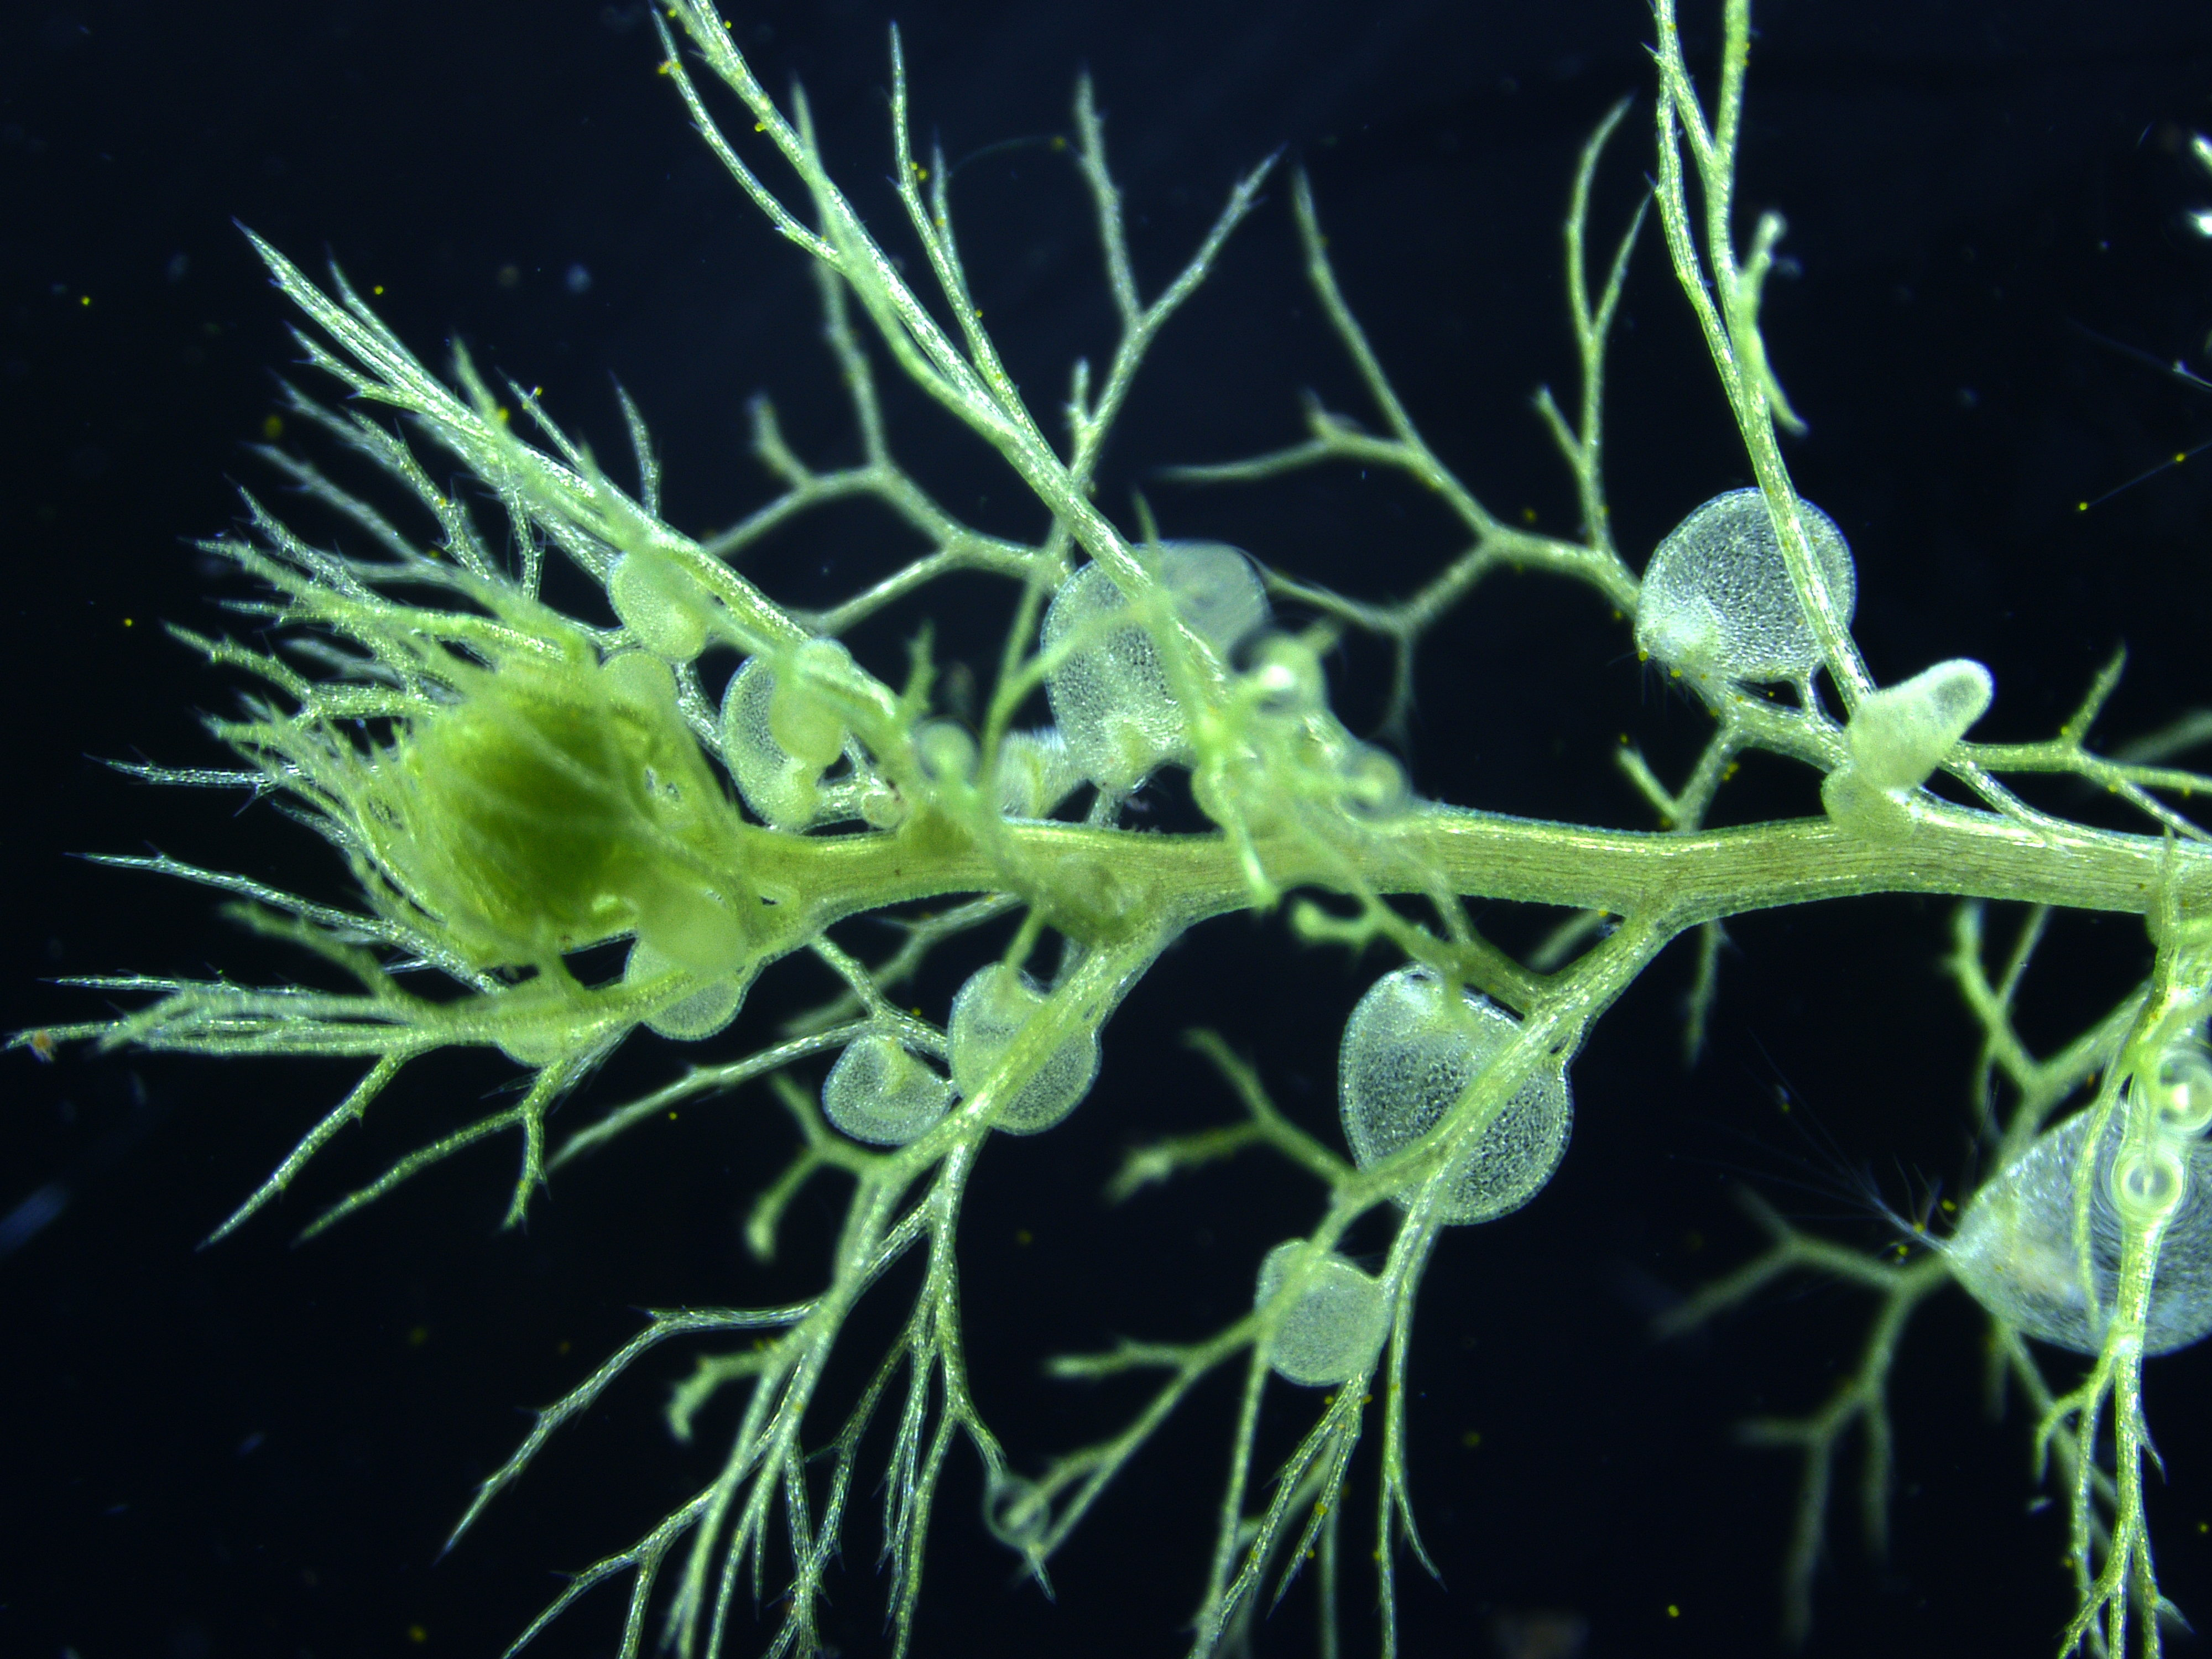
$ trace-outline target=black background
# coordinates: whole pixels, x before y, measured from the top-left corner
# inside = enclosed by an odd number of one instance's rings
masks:
[[[199,712],[228,696],[161,623],[220,627],[182,539],[233,521],[235,483],[283,495],[248,444],[295,351],[233,216],[318,265],[326,250],[433,362],[464,339],[612,457],[622,450],[611,374],[653,422],[672,517],[704,530],[767,494],[744,454],[743,403],[770,392],[795,442],[825,462],[850,455],[805,275],[686,131],[640,7],[463,0],[434,4],[15,5],[0,17],[0,546],[5,546],[8,1023],[63,1021],[98,1000],[40,981],[114,969],[274,975],[289,966],[214,919],[210,897],[70,860],[153,847],[337,898],[333,861],[266,807],[147,792],[95,757],[213,763]],[[500,1233],[512,1146],[483,1149],[421,1179],[338,1232],[298,1249],[288,1239],[321,1204],[473,1110],[504,1079],[481,1057],[423,1066],[339,1141],[276,1214],[193,1251],[349,1079],[341,1067],[9,1055],[0,1094],[0,1652],[127,1656],[496,1654],[572,1569],[621,1546],[704,1479],[727,1412],[680,1449],[659,1428],[664,1387],[689,1363],[644,1364],[449,1557],[433,1565],[473,1481],[638,1321],[635,1310],[803,1293],[836,1212],[827,1182],[795,1211],[774,1266],[752,1262],[737,1229],[788,1134],[763,1094],[638,1131]],[[2140,732],[2202,700],[2209,457],[2165,471],[2087,513],[2075,509],[2212,434],[2212,409],[2115,347],[2203,367],[2212,264],[2181,216],[2212,192],[2187,135],[2212,125],[2212,27],[2200,7],[1773,5],[1753,60],[1742,221],[1773,205],[1799,274],[1776,281],[1769,337],[1786,385],[1813,426],[1789,451],[1802,489],[1841,523],[1859,558],[1859,638],[1885,680],[1972,654],[2000,691],[1984,732],[2046,734],[2124,641],[2135,653],[2106,730]],[[1876,901],[1744,919],[1710,1054],[1685,1073],[1673,1034],[1686,975],[1665,958],[1601,1028],[1576,1068],[1578,1134],[1554,1183],[1527,1211],[1444,1242],[1425,1288],[1414,1381],[1413,1486],[1443,1587],[1407,1569],[1404,1651],[1507,1652],[1494,1620],[1556,1609],[1588,1620],[1591,1656],[1771,1652],[1794,1469],[1730,1425],[1817,1404],[1854,1351],[1866,1309],[1818,1285],[1656,1346],[1646,1320],[1670,1295],[1742,1259],[1754,1243],[1729,1195],[1747,1177],[1794,1213],[1877,1244],[1847,1193],[1869,1167],[1891,1203],[1967,1170],[1972,1035],[1936,969],[1948,911],[1933,902]],[[981,305],[1036,408],[1052,410],[1077,353],[1111,348],[1087,209],[1056,135],[1086,64],[1108,120],[1147,289],[1181,262],[1240,170],[1279,144],[1308,167],[1352,303],[1440,453],[1499,512],[1574,531],[1572,494],[1527,405],[1536,385],[1572,386],[1556,231],[1582,137],[1616,98],[1638,100],[1599,193],[1597,225],[1623,223],[1649,162],[1648,17],[1635,4],[911,5],[902,8],[917,117],[957,165],[955,203]],[[1331,1133],[1334,1048],[1344,1012],[1379,964],[1288,946],[1278,921],[1215,923],[1163,962],[1109,1031],[1094,1097],[1064,1127],[994,1146],[963,1221],[970,1354],[985,1408],[1019,1467],[1105,1431],[1133,1406],[1041,1376],[1039,1357],[1118,1334],[1191,1336],[1232,1316],[1266,1246],[1310,1226],[1319,1204],[1304,1179],[1255,1159],[1157,1188],[1117,1210],[1097,1193],[1133,1140],[1224,1119],[1225,1092],[1175,1042],[1194,1020],[1253,1051],[1287,1110]],[[1120,513],[1144,483],[1170,533],[1221,535],[1285,568],[1368,593],[1403,592],[1453,546],[1443,515],[1407,489],[1346,470],[1261,489],[1195,492],[1147,477],[1177,460],[1220,459],[1297,435],[1296,394],[1367,415],[1297,274],[1281,187],[1173,328],[1133,401],[1100,499]],[[1980,1329],[1956,1296],[1939,1300],[1898,1363],[1898,1494],[1887,1562],[1869,1558],[1850,1511],[1849,1468],[1820,1585],[1814,1652],[2047,1654],[2063,1620],[2063,1522],[2039,1512],[2019,1407],[1985,1411]],[[1624,732],[1680,776],[1706,719],[1642,676],[1624,632],[1579,589],[1503,576],[1487,584],[1423,659],[1413,763],[1426,793],[1504,811],[1638,827],[1650,821],[1612,763]],[[973,1465],[957,1459],[939,1510],[919,1651],[1179,1652],[1214,1506],[1231,1393],[1205,1390],[1091,1516],[1055,1567],[1056,1607],[981,1534]],[[1747,480],[1653,227],[1620,320],[1610,434],[1617,529],[1633,560],[1699,500]],[[770,84],[811,97],[833,158],[872,222],[895,232],[884,182],[885,15],[872,3],[749,7],[739,33]],[[2154,1498],[2162,1578],[2184,1610],[2212,1617],[2212,1439],[2202,1352],[2148,1374],[2170,1481]],[[2047,1047],[2103,1008],[2145,965],[2141,927],[2125,919],[2063,921],[2027,999]],[[777,541],[754,568],[772,592],[803,604],[849,590],[913,551],[879,517],[825,517]],[[900,452],[957,511],[1011,532],[1039,532],[1007,477],[916,401],[894,398]],[[879,1651],[872,1492],[857,1500],[828,1638],[847,1654]],[[1751,763],[1722,799],[1724,819],[1811,810],[1807,775]],[[666,1074],[666,1048],[641,1042],[563,1115],[568,1122]],[[1004,593],[943,589],[942,638],[992,649]],[[610,1650],[620,1593],[606,1589],[542,1641],[547,1654]],[[1372,718],[1379,659],[1352,648],[1336,667],[1349,718]],[[1303,1588],[1261,1631],[1267,1654],[1313,1650]],[[769,1030],[779,1003],[813,988],[770,981],[726,1046]],[[1819,1115],[1832,1153],[1775,1109],[1785,1082]],[[1270,1398],[1279,1449],[1314,1401]],[[901,627],[854,642],[894,665]],[[1701,8],[1687,33],[1702,66],[1715,27]],[[2098,818],[2105,805],[2062,788],[2044,798]],[[1485,919],[1523,944],[1544,918]]]

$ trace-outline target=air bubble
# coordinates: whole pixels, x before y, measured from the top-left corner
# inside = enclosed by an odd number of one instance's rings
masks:
[[[914,740],[916,760],[925,775],[934,781],[956,784],[973,781],[979,758],[975,741],[964,727],[951,720],[938,720],[927,722],[917,730]]]
[[[817,775],[841,758],[847,735],[843,720],[832,703],[822,696],[817,682],[849,678],[854,670],[848,651],[836,641],[824,638],[806,641],[793,650],[785,672],[777,678],[768,702],[767,720],[769,734],[781,750],[814,769]]]
[[[1082,783],[1082,775],[1070,754],[1066,739],[1056,727],[1046,726],[1034,730],[1008,732],[1000,741],[994,768],[996,804],[1000,813],[1008,818],[1034,820],[1045,818]]]
[[[754,975],[750,967],[743,972],[708,981],[698,991],[651,1016],[644,1024],[659,1036],[679,1041],[700,1041],[717,1035],[736,1018]],[[681,965],[676,959],[642,938],[634,942],[625,963],[623,982],[633,987],[657,977]]]
[[[2075,1237],[2075,1171],[2083,1153],[2094,1111],[2084,1111],[2041,1134],[2018,1161],[1985,1183],[1969,1203],[1954,1235],[1939,1247],[1954,1277],[1988,1311],[2026,1334],[2079,1353],[2098,1353],[2112,1308],[2129,1209],[2148,1203],[2132,1220],[2152,1218],[2169,1206],[2146,1318],[2145,1352],[2156,1355],[2189,1346],[2212,1332],[2212,1149],[2195,1138],[2154,1142],[2148,1150],[2169,1155],[2147,1163],[2121,1151],[2124,1113],[2112,1112],[2088,1196],[2088,1274],[2086,1285]]]
[[[724,759],[749,809],[775,830],[800,830],[811,826],[821,809],[820,769],[792,754],[775,738],[773,706],[776,688],[775,674],[763,659],[755,657],[744,662],[725,691],[720,721]]]
[[[1339,803],[1347,816],[1368,823],[1385,823],[1404,815],[1413,799],[1403,769],[1393,756],[1370,744],[1355,743],[1338,762]]]
[[[608,596],[620,621],[647,651],[669,662],[688,662],[700,655],[707,641],[712,602],[693,578],[665,555],[649,551],[628,554],[617,560],[607,580]]]
[[[888,1036],[870,1033],[846,1046],[824,1082],[821,1097],[825,1115],[836,1127],[855,1140],[874,1145],[902,1146],[921,1136],[945,1115],[952,1086],[929,1065]]]
[[[1272,1368],[1288,1382],[1305,1386],[1337,1386],[1363,1376],[1372,1365],[1389,1328],[1389,1310],[1381,1284],[1333,1251],[1310,1263],[1296,1301],[1279,1316],[1267,1341],[1267,1358]],[[1265,1307],[1278,1296],[1300,1253],[1309,1249],[1304,1241],[1292,1240],[1276,1246],[1264,1259],[1257,1279],[1255,1307]]]
[[[2168,1047],[2156,1060],[2145,1085],[2166,1125],[2178,1133],[2199,1133],[2212,1127],[2212,1059],[2202,1043],[2191,1038]]]
[[[1003,963],[992,963],[974,973],[956,994],[947,1029],[953,1085],[964,1097],[978,1092],[1047,999],[1031,976]],[[1100,1064],[1097,1033],[1086,1028],[1073,1035],[1008,1099],[1001,1102],[993,1117],[994,1127],[1014,1134],[1031,1134],[1050,1128],[1066,1118],[1088,1093]]]
[[[1309,642],[1291,635],[1269,635],[1255,646],[1247,680],[1257,695],[1257,707],[1268,718],[1287,721],[1301,720],[1328,707],[1328,683],[1319,655]]]
[[[1819,641],[1800,604],[1761,491],[1748,488],[1718,495],[1697,508],[1661,543],[1646,567],[1638,602],[1637,642],[1641,652],[1687,674],[1753,683],[1807,679],[1821,661]],[[1800,498],[1801,522],[1837,613],[1847,623],[1855,609],[1855,572],[1848,545],[1832,520]]]
[[[1185,758],[1186,722],[1169,685],[1154,641],[1133,618],[1117,623],[1113,617],[1129,607],[1104,569],[1089,563],[1072,574],[1056,593],[1042,623],[1042,642],[1048,653],[1073,639],[1073,646],[1045,678],[1054,719],[1082,775],[1109,789],[1127,792],[1161,764]],[[1269,609],[1258,575],[1245,554],[1223,544],[1169,542],[1147,550],[1156,575],[1179,617],[1226,663],[1243,641],[1265,624]]]
[[[1434,1127],[1486,1068],[1513,1040],[1519,1024],[1510,1014],[1472,993],[1463,993],[1464,1018],[1454,1018],[1443,981],[1428,969],[1413,965],[1385,975],[1363,997],[1345,1028],[1340,1065],[1340,1108],[1346,1138],[1359,1167],[1370,1167],[1410,1145]],[[1543,1069],[1527,1079],[1463,1158],[1462,1172],[1437,1208],[1438,1219],[1453,1224],[1488,1221],[1522,1206],[1547,1182],[1564,1155],[1571,1126],[1571,1095],[1562,1067]]]

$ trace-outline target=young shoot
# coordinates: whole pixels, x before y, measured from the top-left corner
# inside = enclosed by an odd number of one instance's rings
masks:
[[[1847,761],[1823,780],[1823,805],[1836,821],[1877,833],[1895,825],[1910,826],[1911,798],[1987,710],[1994,696],[1994,680],[1986,666],[1962,658],[1938,664],[1901,683],[1878,690],[1863,698],[1846,726]]]

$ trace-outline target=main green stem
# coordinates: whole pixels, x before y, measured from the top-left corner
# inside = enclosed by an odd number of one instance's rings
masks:
[[[2184,915],[2212,909],[2212,854],[2170,841],[1936,805],[1906,835],[1875,838],[1816,817],[1686,834],[1606,830],[1436,806],[1334,847],[1330,870],[1308,845],[1257,840],[1261,862],[1283,886],[1315,879],[1338,887],[1346,856],[1380,892],[1432,892],[1437,872],[1460,896],[1572,907],[1664,921],[1670,931],[1754,909],[1883,892],[1938,894],[2135,914],[2152,913],[2169,883]],[[1232,846],[1222,835],[1163,835],[1056,823],[1007,824],[997,857],[943,819],[928,817],[892,834],[829,837],[759,836],[750,851],[763,886],[799,894],[814,927],[890,904],[962,892],[1012,891],[1071,924],[1066,931],[1097,937],[1143,927],[1182,927],[1251,903]]]

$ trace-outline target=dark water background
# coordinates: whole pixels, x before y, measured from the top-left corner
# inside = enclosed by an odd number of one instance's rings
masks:
[[[383,286],[382,313],[428,360],[463,339],[608,454],[623,444],[611,374],[653,423],[672,519],[704,531],[763,500],[744,400],[769,392],[793,442],[826,464],[852,454],[799,258],[763,227],[686,128],[638,6],[447,0],[445,4],[16,5],[0,16],[0,547],[5,547],[9,1026],[84,1017],[89,1001],[40,977],[124,969],[254,977],[289,969],[213,918],[210,896],[68,860],[152,847],[337,898],[333,861],[266,806],[148,793],[97,757],[212,763],[198,714],[227,705],[160,623],[222,626],[181,538],[215,533],[238,514],[234,484],[284,494],[248,448],[295,351],[234,216],[306,263]],[[576,1568],[642,1531],[710,1468],[726,1411],[676,1448],[655,1418],[681,1354],[641,1366],[452,1556],[433,1565],[471,1487],[552,1399],[637,1328],[636,1310],[803,1294],[836,1215],[829,1184],[799,1205],[772,1268],[745,1256],[739,1217],[788,1151],[762,1094],[687,1111],[563,1176],[521,1232],[502,1235],[503,1142],[298,1249],[289,1234],[388,1159],[484,1109],[501,1066],[469,1057],[421,1068],[340,1140],[276,1212],[201,1253],[195,1243],[261,1179],[349,1074],[332,1066],[8,1057],[0,1088],[0,1651],[40,1659],[496,1653]],[[1769,6],[1759,19],[1742,217],[1781,208],[1792,223],[1769,340],[1811,435],[1789,447],[1801,489],[1837,519],[1857,552],[1860,639],[1885,680],[1972,654],[1999,687],[1984,734],[2046,735],[2124,641],[2134,665],[2106,728],[2116,738],[2204,701],[2211,455],[2146,481],[2086,514],[2077,506],[2212,438],[2212,403],[2108,343],[2207,366],[2212,257],[2184,228],[2212,185],[2186,157],[2189,135],[2212,126],[2212,26],[2202,7],[1993,3]],[[1443,1584],[1408,1567],[1402,1650],[1413,1656],[1507,1652],[1496,1622],[1539,1611],[1587,1620],[1589,1656],[1777,1652],[1778,1570],[1795,1471],[1783,1455],[1738,1449],[1731,1425],[1817,1404],[1854,1354],[1867,1310],[1820,1285],[1771,1297],[1695,1340],[1660,1346],[1647,1321],[1682,1288],[1726,1268],[1756,1239],[1730,1198],[1750,1180],[1790,1212],[1879,1243],[1774,1095],[1786,1085],[1891,1202],[1966,1171],[1972,1036],[1936,964],[1946,906],[1905,899],[1747,918],[1707,1057],[1686,1073],[1674,1033],[1683,953],[1668,956],[1601,1026],[1576,1069],[1576,1141],[1555,1182],[1524,1212],[1445,1239],[1422,1294],[1413,1495]],[[1565,534],[1574,507],[1527,400],[1571,382],[1558,222],[1578,145],[1609,104],[1638,103],[1604,175],[1595,222],[1621,224],[1648,164],[1650,20],[1633,3],[902,6],[919,131],[957,166],[954,200],[979,301],[1036,408],[1056,407],[1071,356],[1111,348],[1087,204],[1052,143],[1086,64],[1109,120],[1141,279],[1156,289],[1194,243],[1239,171],[1276,146],[1310,170],[1347,292],[1439,453],[1494,508]],[[993,1146],[963,1222],[969,1349],[983,1405],[1018,1465],[1108,1431],[1135,1397],[1042,1377],[1038,1360],[1119,1335],[1194,1336],[1233,1316],[1261,1255],[1318,1213],[1315,1191],[1261,1160],[1220,1168],[1109,1210],[1098,1189],[1132,1140],[1226,1119],[1226,1094],[1176,1044],[1194,1021],[1253,1052],[1286,1110],[1331,1133],[1335,1034],[1376,964],[1287,947],[1278,924],[1214,923],[1172,954],[1108,1031],[1098,1091],[1067,1125]],[[1294,440],[1298,391],[1366,416],[1298,272],[1280,185],[1162,343],[1106,467],[1101,500],[1119,514],[1142,484],[1170,533],[1217,535],[1325,581],[1396,592],[1449,555],[1451,527],[1432,505],[1382,477],[1319,472],[1267,489],[1193,492],[1149,477]],[[2049,1654],[2069,1607],[2057,1512],[2038,1513],[2018,1403],[1994,1424],[1984,1407],[1980,1325],[1957,1296],[1940,1300],[1906,1341],[1896,1375],[1898,1498],[1886,1562],[1860,1547],[1845,1468],[1811,1651]],[[1536,578],[1495,580],[1435,639],[1411,759],[1424,791],[1507,811],[1642,827],[1613,764],[1623,732],[1679,777],[1705,717],[1643,681],[1623,630],[1589,594]],[[978,1481],[957,1457],[941,1498],[918,1653],[1179,1653],[1215,1503],[1231,1390],[1201,1390],[1055,1563],[1056,1606],[976,1524]],[[1648,228],[1613,359],[1612,476],[1616,526],[1632,559],[1712,494],[1747,481],[1700,347]],[[878,226],[892,227],[882,8],[774,4],[733,15],[767,82],[805,81],[841,176]],[[2154,1498],[2163,1582],[2185,1611],[2212,1618],[2212,1455],[2203,1352],[2156,1363],[2148,1401],[2171,1477]],[[2128,919],[2071,918],[2057,927],[2025,1002],[2031,1036],[2053,1046],[2136,978],[2148,961]],[[790,532],[754,567],[772,592],[803,604],[850,590],[912,552],[885,521],[844,511]],[[899,451],[955,510],[1014,534],[1039,515],[964,436],[892,395]],[[826,1633],[847,1654],[879,1651],[872,1490],[859,1492]],[[1738,820],[1814,810],[1808,775],[1759,761],[1722,798]],[[620,1592],[604,1590],[538,1650],[610,1651]],[[651,1045],[623,1054],[565,1121],[668,1074]],[[1296,1589],[1259,1639],[1266,1654],[1312,1653],[1310,1596]],[[1337,665],[1354,724],[1373,716],[1380,654],[1355,647]],[[1271,1395],[1269,1444],[1286,1447],[1314,1402]],[[995,652],[996,611],[939,632],[969,652]],[[879,668],[895,664],[898,627],[856,640]],[[788,1001],[773,980],[732,1041]],[[892,1309],[855,1326],[855,1348],[888,1335]],[[1546,919],[1492,912],[1510,944]],[[1709,62],[1714,25],[1692,10],[1694,55]],[[2061,789],[2043,798],[2094,817],[2104,805]]]

